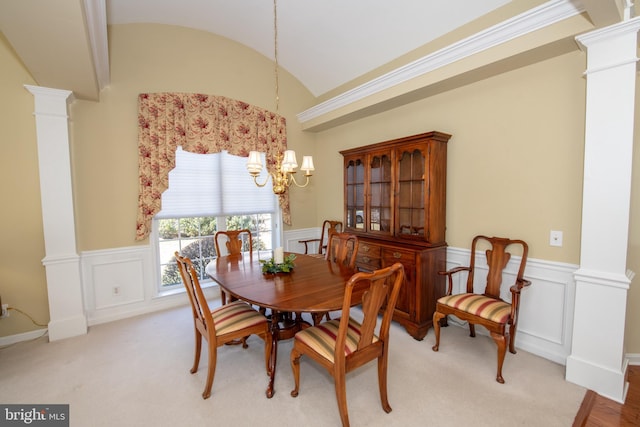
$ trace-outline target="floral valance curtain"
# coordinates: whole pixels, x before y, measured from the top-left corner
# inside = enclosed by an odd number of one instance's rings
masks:
[[[139,95],[138,132],[139,167],[139,193],[136,240],[143,240],[149,235],[153,216],[161,210],[161,195],[168,187],[168,174],[175,166],[175,154],[177,146],[181,146],[184,151],[206,154],[219,152],[225,150],[234,155],[247,157],[251,150],[266,152],[267,170],[274,173],[276,166],[275,160],[277,153],[282,153],[287,147],[285,118],[276,114],[240,101],[218,96],[187,93],[154,93]],[[285,224],[291,224],[288,193],[278,196]]]

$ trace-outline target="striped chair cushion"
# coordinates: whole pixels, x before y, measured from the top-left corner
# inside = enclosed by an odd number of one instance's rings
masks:
[[[266,317],[259,313],[248,304],[241,301],[235,301],[212,310],[212,314],[215,325],[217,335],[221,335],[225,334],[258,324],[266,322]]]
[[[331,362],[334,362],[334,351],[336,343],[337,334],[339,327],[340,319],[334,319],[316,326],[305,329],[299,332],[295,335],[295,339],[304,343]],[[347,333],[345,349],[345,355],[347,356],[356,350],[359,341],[361,324],[351,318],[349,320],[349,327]],[[374,336],[373,342],[379,341],[376,335]]]
[[[470,293],[461,294],[446,296],[439,299],[438,303],[454,308],[497,323],[505,323],[509,320],[511,309],[511,304],[481,295]]]

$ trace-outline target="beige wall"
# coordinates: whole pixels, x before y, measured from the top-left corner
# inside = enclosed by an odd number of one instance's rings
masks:
[[[273,63],[258,53],[234,42],[210,33],[163,25],[122,25],[110,27],[109,37],[112,84],[101,94],[101,103],[78,101],[72,105],[75,201],[77,213],[79,250],[92,250],[134,245],[137,198],[137,98],[139,93],[152,92],[195,92],[229,97],[275,111],[275,86]],[[280,71],[280,113],[287,117],[289,146],[302,154],[315,154],[314,135],[302,135],[294,115],[311,102],[313,96],[288,74]],[[292,211],[295,216],[294,228],[312,227],[316,222],[314,213],[315,199],[309,192],[298,192],[293,190]]]
[[[0,215],[0,294],[3,302],[29,313],[37,322],[46,324],[49,319],[45,271],[41,261],[45,255],[43,229],[41,213],[40,191],[33,96],[24,88],[25,84],[34,85],[34,81],[18,59],[0,32],[0,91],[3,100],[0,104],[0,145],[2,153],[0,157],[0,199],[2,203]],[[0,319],[0,337],[37,328],[28,318],[12,310],[9,318]]]
[[[447,241],[450,246],[468,249],[472,237],[477,234],[500,235],[523,239],[530,244],[530,257],[549,261],[580,264],[580,243],[586,82],[582,74],[586,65],[585,53],[576,51],[531,66],[506,73],[380,114],[341,126],[318,134],[319,155],[317,176],[323,180],[323,186],[318,189],[319,211],[319,217],[342,217],[342,192],[337,199],[335,189],[342,185],[341,160],[338,150],[437,129],[452,134],[448,149],[447,214]],[[640,274],[640,186],[640,155],[638,145],[640,129],[636,129],[628,268]],[[640,353],[640,294],[637,277],[629,292],[625,341],[628,353]],[[561,230],[565,234],[563,247],[549,247],[549,230]],[[636,111],[636,122],[640,124],[640,107]]]
[[[291,190],[293,229],[317,226],[323,218],[342,218],[342,159],[339,150],[432,130],[451,133],[448,164],[447,239],[450,246],[467,248],[473,235],[482,233],[522,238],[530,242],[532,258],[575,264],[579,263],[585,91],[585,54],[577,51],[431,97],[394,110],[315,134],[302,132],[294,115],[314,104],[311,95],[285,71],[280,74],[280,113],[287,117],[289,145],[300,154],[314,154],[316,171],[311,188]],[[138,93],[169,91],[198,92],[226,96],[274,110],[273,63],[252,50],[209,33],[159,25],[126,25],[110,28],[111,86],[102,92],[100,103],[77,101],[71,106],[72,161],[79,251],[124,247],[138,244],[134,240],[137,193],[137,97]],[[24,268],[18,268],[5,256],[0,258],[0,294],[5,300],[5,281],[10,282],[7,301],[45,321],[48,317],[44,272],[40,261],[44,257],[37,177],[37,162],[32,97],[22,87],[23,83],[35,84],[4,44],[0,44],[3,78],[0,85],[13,103],[2,116],[12,126],[2,126],[4,151],[17,161],[2,167],[4,182],[11,182],[16,173],[24,177],[19,186],[2,186],[3,195],[21,208],[0,213],[0,227],[24,259]],[[640,273],[640,225],[632,220],[629,247],[629,268]],[[634,307],[640,307],[640,295],[633,287],[630,291],[628,325],[639,322]],[[635,331],[627,327],[627,352],[640,353],[640,342]],[[8,326],[5,319],[0,322],[0,337],[34,328],[28,325]],[[549,230],[564,231],[564,247],[549,247]],[[635,173],[632,213],[640,211],[638,192],[640,175]],[[30,272],[24,281],[19,276],[22,270]],[[18,228],[31,213],[28,226]],[[636,150],[636,165],[640,164]]]
[[[524,239],[530,244],[530,257],[579,264],[581,198],[583,161],[585,82],[581,74],[585,66],[585,56],[576,52],[463,87],[319,134],[318,145],[326,148],[319,155],[319,174],[325,174],[331,185],[323,186],[318,195],[320,200],[332,200],[321,208],[323,216],[342,216],[342,201],[329,197],[332,186],[341,186],[342,180],[339,150],[417,133],[436,130],[452,134],[448,147],[447,208],[447,240],[450,246],[467,247],[475,234],[498,235]],[[548,246],[550,230],[563,230],[565,243],[562,248]]]

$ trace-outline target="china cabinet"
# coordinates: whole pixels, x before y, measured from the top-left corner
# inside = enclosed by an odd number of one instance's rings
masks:
[[[446,270],[446,186],[447,144],[451,135],[434,131],[341,151],[344,161],[344,231],[357,235],[360,243],[356,264],[360,270],[370,271],[400,262],[405,266],[406,279],[395,309],[394,320],[402,324],[415,339],[422,340],[431,326],[436,301],[445,291],[445,278],[437,273]]]

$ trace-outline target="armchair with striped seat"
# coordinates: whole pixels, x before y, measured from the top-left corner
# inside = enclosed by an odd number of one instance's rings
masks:
[[[532,283],[523,277],[528,253],[528,246],[523,240],[513,240],[506,238],[479,236],[474,237],[472,243],[469,267],[457,267],[439,274],[448,276],[448,287],[446,295],[438,299],[433,317],[433,324],[435,335],[434,351],[439,351],[440,335],[440,321],[450,314],[468,322],[471,337],[475,337],[475,324],[484,326],[490,333],[498,348],[496,382],[503,383],[502,369],[507,347],[511,353],[515,354],[515,338],[517,327],[521,290]],[[512,255],[505,249],[520,246],[521,258],[515,281],[509,288],[502,288],[504,270]],[[476,266],[476,249],[487,246],[486,250],[487,268],[486,284],[483,289],[479,289],[484,283],[480,280],[474,280],[478,270],[484,271],[484,266]],[[467,272],[466,293],[452,294],[454,273]],[[510,293],[510,301],[505,300]]]

